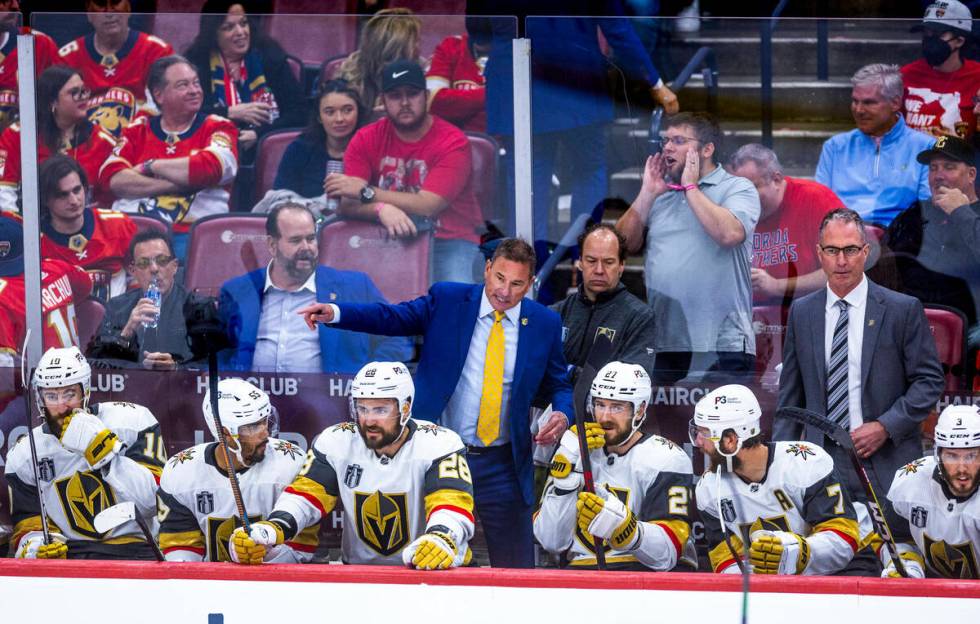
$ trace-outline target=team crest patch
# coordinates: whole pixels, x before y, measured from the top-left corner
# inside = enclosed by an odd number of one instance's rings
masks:
[[[101,539],[103,535],[94,528],[94,518],[102,511],[116,504],[115,496],[112,489],[105,481],[100,471],[75,472],[72,476],[54,482],[60,503],[65,512],[69,526],[76,532],[91,539]]]
[[[721,500],[721,510],[724,521],[730,523],[735,521],[736,517],[733,502],[731,499],[726,498]]]
[[[800,443],[795,443],[788,446],[786,453],[790,453],[797,457],[801,457],[804,461],[810,456],[814,456],[817,454],[808,445]]]
[[[923,528],[927,525],[928,512],[925,508],[918,506],[912,508],[910,518],[911,523],[918,528]]]
[[[105,93],[91,99],[89,105],[88,115],[91,122],[99,125],[106,131],[114,136],[119,136],[134,118],[137,107],[137,101],[134,95],[127,89],[114,87],[109,89]]]
[[[196,506],[199,513],[203,515],[209,515],[214,509],[214,498],[212,493],[207,491],[201,491],[196,496]]]
[[[38,472],[40,479],[47,482],[51,482],[55,475],[55,469],[53,459],[49,457],[45,457],[38,461]]]
[[[332,428],[333,431],[346,431],[352,433],[356,432],[355,425],[353,422],[340,422]]]
[[[406,493],[386,493],[378,491],[372,493],[354,492],[355,508],[354,513],[358,536],[363,543],[379,554],[386,557],[393,555],[406,546],[410,540],[408,523],[407,498]]]
[[[660,444],[667,447],[667,448],[672,449],[676,448],[676,445],[671,441],[661,436],[658,436],[654,439]]]
[[[907,464],[901,468],[903,476],[918,472],[919,468],[923,466],[925,462],[924,458],[921,458]]]
[[[347,487],[352,488],[356,487],[360,482],[363,472],[363,468],[357,464],[352,464],[347,467],[345,474],[344,482]]]
[[[611,343],[614,339],[616,333],[615,329],[604,327],[598,327],[596,333],[596,340],[601,336],[607,336]]]
[[[186,449],[175,454],[170,460],[170,464],[173,466],[177,466],[178,464],[182,464],[193,459],[194,455],[194,449]]]
[[[417,428],[418,431],[426,433],[430,433],[435,436],[440,433],[440,427],[434,424],[420,424]]]
[[[11,242],[4,240],[0,242],[0,258],[5,258],[10,253],[11,247]]]
[[[280,452],[291,459],[293,459],[298,456],[303,455],[302,451],[297,446],[286,440],[278,440],[273,447],[274,450]]]

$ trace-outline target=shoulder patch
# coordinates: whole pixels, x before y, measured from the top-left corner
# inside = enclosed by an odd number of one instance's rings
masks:
[[[666,447],[671,450],[678,448],[677,445],[668,439],[658,435],[659,436],[654,436],[654,440],[659,444]]]
[[[803,460],[806,461],[808,457],[816,456],[816,452],[808,445],[803,443],[795,443],[788,445],[785,452]]]
[[[435,436],[440,433],[444,433],[446,430],[439,426],[431,423],[425,424],[418,424],[417,431],[424,433],[429,433]]]
[[[899,469],[901,476],[906,476],[910,474],[918,472],[919,470],[926,462],[924,458],[921,458],[909,463]]]
[[[277,440],[272,447],[274,451],[276,451],[291,459],[304,455],[303,451],[297,446],[286,440]]]
[[[195,448],[189,448],[181,451],[175,454],[168,462],[172,467],[193,460],[195,452]]]
[[[348,421],[346,422],[342,422],[335,425],[330,429],[331,432],[335,432],[344,431],[351,433],[356,433],[356,425],[352,422]]]

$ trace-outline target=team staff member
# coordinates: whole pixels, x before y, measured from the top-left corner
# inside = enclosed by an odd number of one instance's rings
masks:
[[[554,444],[566,428],[573,398],[561,349],[561,321],[555,313],[524,297],[532,284],[535,256],[533,248],[521,239],[502,240],[485,268],[485,286],[443,282],[434,284],[426,296],[399,304],[316,304],[301,310],[312,330],[319,321],[339,328],[391,335],[424,335],[424,345],[416,375],[419,390],[415,410],[419,417],[437,422],[458,433],[466,444],[473,476],[476,505],[486,536],[492,567],[533,567],[532,513],[534,502],[530,423],[529,416],[530,402],[540,389],[555,411],[534,439],[539,444]]]

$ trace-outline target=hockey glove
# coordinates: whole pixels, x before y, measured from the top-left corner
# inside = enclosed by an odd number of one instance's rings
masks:
[[[607,489],[607,497],[603,498],[595,494],[580,491],[576,505],[578,525],[583,532],[602,539],[608,539],[612,547],[618,550],[629,550],[635,546],[639,533],[637,520],[631,510],[624,505],[620,499]]]
[[[117,435],[106,427],[104,423],[97,417],[81,410],[75,410],[70,416],[66,417],[62,425],[61,442],[66,449],[82,455],[93,469],[99,469],[108,464],[117,453],[122,450],[122,444]]]
[[[755,573],[760,574],[777,574],[798,575],[803,573],[810,561],[810,546],[804,537],[790,532],[761,530],[752,533],[749,551],[749,559]]]
[[[432,527],[403,550],[402,555],[403,562],[407,566],[422,570],[448,569],[459,565],[459,549],[448,528],[440,525]]]
[[[249,534],[240,526],[234,530],[229,540],[228,552],[233,562],[249,565],[261,565],[266,555],[266,546],[275,546],[284,542],[284,535],[281,528],[275,523],[264,521],[251,524]]]
[[[913,578],[925,578],[924,564],[924,560],[918,553],[905,551],[899,554],[908,577]],[[886,555],[888,561],[881,574],[881,578],[902,578],[895,565],[890,555]]]
[[[554,480],[554,484],[556,488],[567,491],[575,491],[582,487],[583,481],[582,468],[580,464],[580,453],[576,425],[572,425],[563,435],[551,463],[550,473]],[[600,424],[593,422],[585,422],[585,431],[587,444],[590,451],[603,447],[605,443],[604,433]]]
[[[51,544],[44,544],[44,536],[42,531],[30,531],[21,538],[20,545],[15,555],[15,558],[31,559],[65,559],[67,555],[66,537],[58,533],[50,532]]]

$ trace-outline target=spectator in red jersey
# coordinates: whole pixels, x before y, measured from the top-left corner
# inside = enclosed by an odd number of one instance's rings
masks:
[[[17,44],[17,34],[29,32],[27,28],[21,28],[20,2],[16,0],[0,0],[0,129],[6,128],[19,117],[19,108],[17,74],[18,63]],[[35,48],[34,52],[36,73],[40,73],[56,61],[58,54],[58,46],[51,37],[33,29]]]
[[[825,213],[845,205],[832,190],[817,182],[789,177],[784,174],[776,153],[760,144],[743,145],[732,157],[728,169],[734,175],[748,179],[756,188],[760,197],[761,215],[753,236],[753,250],[751,276],[754,303],[789,304],[793,299],[823,287],[826,283],[826,277],[821,267],[813,242],[818,239],[819,227]]]
[[[78,69],[93,94],[89,109],[89,118],[115,136],[120,136],[124,128],[146,109],[152,110],[152,102],[148,102],[146,78],[150,67],[158,59],[173,54],[173,48],[160,38],[129,29],[130,0],[86,0],[85,7],[94,32],[70,42],[61,48],[58,53],[61,62]]]
[[[93,282],[93,296],[104,303],[127,290],[123,262],[130,240],[136,232],[136,226],[125,213],[88,207],[86,201],[89,191],[89,183],[86,173],[79,163],[67,156],[55,155],[41,165],[39,173],[39,188],[41,212],[41,254],[43,258],[56,258],[79,266],[88,272]]]
[[[490,51],[492,36],[490,18],[467,16],[466,21],[466,34],[446,37],[435,49],[427,75],[427,85],[429,92],[429,107],[432,113],[441,117],[467,131],[486,132],[485,85],[484,71]]]
[[[115,147],[116,140],[99,126],[89,121],[87,114],[91,93],[77,70],[63,65],[55,65],[45,70],[38,79],[36,86],[38,118],[38,163],[42,163],[54,154],[65,154],[78,161],[89,180],[97,180],[100,168]],[[14,123],[0,134],[0,211],[17,211],[21,181],[20,124]],[[94,200],[104,206],[112,202],[108,189],[96,188]]]
[[[435,230],[432,260],[432,280],[473,283],[478,269],[480,213],[471,184],[471,149],[465,136],[457,127],[428,113],[424,73],[418,63],[411,61],[396,61],[383,69],[382,94],[386,117],[359,130],[352,139],[344,158],[345,173],[328,175],[325,189],[328,195],[341,197],[340,213],[349,216],[379,221],[392,236],[403,237],[415,236],[422,230]]]
[[[972,97],[980,86],[980,63],[965,58],[965,48],[972,39],[972,16],[970,10],[958,0],[938,0],[927,8],[922,24],[914,27],[912,31],[922,31],[922,58],[904,66],[901,71],[904,84],[903,113],[908,127],[936,136],[948,135],[971,139],[976,129],[976,117],[973,111]]]

